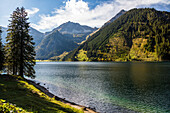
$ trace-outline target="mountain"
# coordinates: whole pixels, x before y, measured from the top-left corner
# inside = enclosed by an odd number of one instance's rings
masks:
[[[73,51],[68,54],[63,60],[72,61],[129,61],[137,60],[144,61],[157,61],[170,60],[170,13],[165,11],[163,12],[155,10],[155,9],[146,8],[144,9],[133,9],[125,13],[114,21],[108,25],[103,27],[97,32],[90,37],[88,38],[89,39]]]
[[[53,32],[47,34],[44,38],[39,45],[39,46],[36,47],[36,59],[45,60],[43,59],[48,59],[55,56],[58,56],[64,53],[65,52],[69,52],[74,49],[78,46],[77,44],[70,40],[69,40],[64,36],[57,30],[53,30]]]
[[[118,13],[112,18],[103,25],[102,27],[104,27],[108,25],[114,21],[126,12],[123,8],[119,13]]]
[[[82,25],[78,24],[80,23],[75,23],[68,21],[70,22],[67,22],[61,25],[55,29],[54,29],[55,31],[57,29],[60,33],[65,34],[79,34],[90,33],[94,31],[95,29],[96,31],[96,28],[92,28],[88,26]]]
[[[31,27],[30,28],[30,35],[34,38],[35,46],[36,46],[40,43],[43,38],[44,34],[38,31]],[[2,36],[1,34],[2,40],[2,42],[5,43],[6,42],[5,38],[7,35],[7,28],[3,27],[1,27],[2,31]]]
[[[0,26],[2,31],[1,38],[2,36],[2,43],[5,43],[5,38],[7,35],[7,28],[3,27]]]
[[[83,42],[81,41],[85,40],[86,36],[90,34],[91,33],[96,30],[96,28],[92,28],[87,26],[83,26],[78,23],[74,23],[69,21],[63,24],[49,32],[47,32],[44,34],[44,38],[40,44],[36,48],[36,52],[37,54],[36,59],[52,59],[59,60],[61,59],[71,51],[77,47],[78,47],[78,43]]]
[[[30,35],[34,38],[35,46],[38,46],[43,39],[44,37],[44,33],[42,33],[35,29],[31,27],[30,28]]]
[[[75,23],[68,21],[70,22],[67,22],[54,29],[53,31],[57,30],[61,33],[67,38],[75,42],[76,43],[80,43],[85,40],[86,40],[86,36],[93,32],[94,31],[98,29],[96,28],[92,28],[88,26],[82,25],[78,24],[80,23]]]
[[[88,35],[86,36],[86,40],[82,41],[81,44],[82,44],[90,37],[97,32],[102,28],[105,27],[114,21],[126,12],[126,11],[122,9],[119,13],[118,13],[112,18],[108,21],[100,28],[94,31]]]

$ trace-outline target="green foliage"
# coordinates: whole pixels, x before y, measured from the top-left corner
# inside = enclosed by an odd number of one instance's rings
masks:
[[[150,52],[156,53],[158,58],[161,60],[170,60],[170,51],[169,47],[170,39],[170,14],[169,12],[165,12],[157,11],[154,9],[147,8],[143,9],[133,9],[127,12],[123,15],[121,16],[113,22],[105,27],[102,28],[88,39],[88,40],[72,52],[65,57],[65,60],[69,59],[74,60],[79,60],[74,58],[73,56],[75,56],[79,53],[78,51],[82,49],[86,51],[87,51],[87,55],[89,59],[96,60],[96,59],[100,61],[104,58],[104,61],[111,61],[109,60],[115,61],[115,60],[120,58],[124,59],[128,58],[129,55],[128,55],[133,45],[134,45],[133,40],[139,38],[145,39],[148,41],[147,42],[144,46],[146,48],[143,48],[143,42],[142,43],[138,45],[141,50],[142,53],[140,54],[145,54],[143,57],[149,57],[145,53]],[[140,55],[135,57],[137,57],[141,59]],[[140,50],[135,50],[135,53],[136,52],[140,51]]]
[[[55,61],[62,61],[62,59],[69,53],[67,52],[63,52],[61,55],[52,57],[51,56],[50,60]],[[47,61],[48,61],[48,60],[47,59]],[[36,60],[36,62],[37,62],[37,61]]]
[[[13,110],[18,110],[21,108],[25,110],[23,111],[38,113],[83,113],[83,111],[72,107],[68,105],[49,97],[38,89],[32,85],[27,82],[28,81],[18,76],[4,75],[0,75],[0,89],[1,93],[0,94],[0,98],[7,101],[8,102],[0,102],[0,113],[1,113],[1,109],[10,111]],[[16,113],[18,113],[17,111]],[[1,104],[2,103],[4,104]],[[15,104],[17,105],[14,105]]]
[[[0,71],[3,70],[4,66],[4,47],[1,40],[2,40],[1,35],[2,32],[0,27]]]
[[[86,54],[87,54],[87,51],[84,51],[83,49],[81,50],[80,50],[76,57],[77,60],[78,58],[78,61],[88,61],[89,60]]]
[[[160,60],[165,59],[170,59],[170,45],[169,40],[165,40],[167,41],[165,42],[160,43],[158,47],[157,48],[157,53],[160,59]]]
[[[151,38],[151,36],[153,35],[149,34],[149,39],[147,40],[147,44],[143,47],[145,47],[147,51],[152,52],[154,52],[154,48],[155,42],[154,38]]]
[[[26,10],[22,7],[21,9],[19,8],[16,9],[11,16],[10,25],[9,23],[8,29],[8,33],[6,39],[7,44],[6,45],[5,47],[6,57],[7,70],[9,74],[18,75],[22,76],[23,78],[23,75],[30,77],[35,77],[34,75],[35,73],[34,68],[33,68],[35,64],[35,55],[33,39],[29,34],[29,22],[27,22],[28,18],[27,17],[27,12],[24,11]]]
[[[0,112],[7,113],[26,113],[26,111],[21,108],[15,106],[17,105],[15,105],[10,103],[6,103],[5,104],[6,100],[0,99]],[[28,112],[27,111],[27,113],[28,113]]]

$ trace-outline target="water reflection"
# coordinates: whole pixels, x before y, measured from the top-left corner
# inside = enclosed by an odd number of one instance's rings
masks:
[[[60,62],[58,63],[38,63],[35,68],[37,77],[36,80],[43,82],[48,83],[48,87],[50,87],[50,91],[55,94],[61,97],[65,98],[69,100],[86,106],[90,106],[95,107],[98,111],[103,112],[112,113],[117,107],[115,109],[115,104],[117,104],[126,107],[130,107],[127,105],[133,106],[137,109],[143,109],[142,105],[148,106],[154,110],[158,108],[163,109],[163,111],[170,110],[169,106],[170,104],[170,71],[169,73],[170,67],[170,63],[111,63],[89,62]]]

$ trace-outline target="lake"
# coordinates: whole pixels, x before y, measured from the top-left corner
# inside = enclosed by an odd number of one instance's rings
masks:
[[[40,82],[43,87],[49,88],[49,91],[57,96],[76,103],[89,107],[89,106],[96,109],[96,111],[103,113],[124,112],[133,112],[127,109],[142,112],[170,112],[170,62],[128,62],[124,63],[104,62],[37,62],[35,67],[36,75],[35,81]]]

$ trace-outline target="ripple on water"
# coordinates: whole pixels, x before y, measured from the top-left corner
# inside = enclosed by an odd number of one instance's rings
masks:
[[[125,108],[128,108],[136,111],[147,112],[170,112],[170,107],[169,109],[170,101],[170,83],[169,85],[170,77],[170,63],[115,63],[81,62],[54,62],[50,63],[44,62],[43,63],[39,63],[35,66],[36,74],[36,80],[41,81],[39,82],[47,83],[46,87],[48,87],[51,92],[58,96],[74,102],[80,104],[87,106],[94,107],[99,111],[103,113],[105,112],[109,113],[118,112],[133,112]]]

